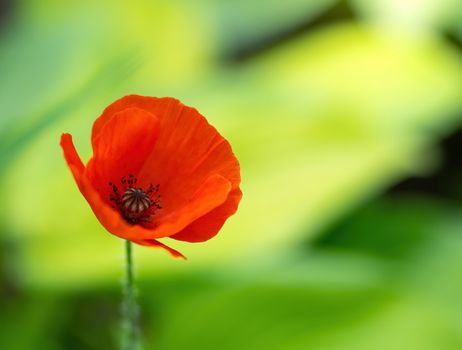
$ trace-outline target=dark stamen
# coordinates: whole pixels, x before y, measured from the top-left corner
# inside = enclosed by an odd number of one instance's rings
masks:
[[[147,223],[151,223],[151,217],[155,215],[157,210],[161,209],[159,191],[159,183],[154,187],[151,183],[146,191],[140,187],[136,187],[137,179],[133,174],[129,174],[127,179],[124,175],[120,180],[120,182],[124,191],[122,195],[119,194],[119,189],[112,182],[108,182],[108,184],[111,188],[113,193],[109,193],[109,200],[115,204],[111,207],[118,209],[121,214],[128,223],[132,224]],[[151,196],[153,192],[157,194],[154,200]]]

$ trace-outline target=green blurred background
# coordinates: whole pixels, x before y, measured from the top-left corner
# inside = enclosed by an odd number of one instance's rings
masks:
[[[239,211],[213,240],[199,245],[169,241],[189,258],[188,262],[172,259],[163,251],[135,246],[144,349],[341,350],[347,349],[462,350],[462,50],[462,2],[458,0],[167,0],[58,1],[0,0],[0,349],[118,349],[123,242],[102,229],[75,185],[58,146],[61,131],[71,132],[84,159],[90,157],[90,125],[108,103],[128,93],[176,97],[200,110],[231,143],[241,163],[244,195]]]

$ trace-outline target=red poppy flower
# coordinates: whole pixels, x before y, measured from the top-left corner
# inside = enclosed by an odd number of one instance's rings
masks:
[[[161,247],[169,251],[173,256],[184,257],[181,253],[156,240],[165,237],[188,242],[203,242],[215,236],[229,216],[236,211],[242,195],[240,188],[240,168],[228,142],[215,130],[197,110],[186,106],[174,98],[159,98],[130,95],[118,100],[107,107],[93,125],[92,140],[93,156],[85,166],[82,162],[73,144],[71,135],[66,133],[61,136],[61,144],[66,161],[81,192],[88,202],[99,221],[112,234],[141,245]]]

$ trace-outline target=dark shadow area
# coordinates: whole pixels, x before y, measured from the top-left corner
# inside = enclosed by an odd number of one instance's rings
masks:
[[[442,152],[442,163],[439,169],[429,176],[425,177],[410,177],[400,182],[388,190],[387,195],[408,194],[416,194],[440,198],[441,199],[458,200],[462,200],[462,157],[461,153],[462,147],[462,127],[455,131],[441,140],[436,147]]]
[[[21,274],[16,271],[17,262],[17,257],[19,254],[18,246],[13,241],[3,238],[5,239],[0,240],[0,309],[4,306],[15,302],[21,298],[21,284],[17,277]]]
[[[434,233],[434,228],[451,221],[460,216],[460,205],[462,197],[462,127],[439,141],[436,147],[441,150],[442,158],[441,166],[431,175],[424,177],[409,177],[393,186],[381,196],[373,199],[355,210],[320,233],[317,239],[309,243],[310,247],[317,249],[337,249],[394,260],[404,259],[410,256],[421,247],[432,241]]]
[[[117,349],[117,336],[120,332],[119,326],[120,312],[120,295],[112,290],[108,290],[103,293],[84,294],[79,296],[72,295],[68,301],[68,312],[57,322],[60,326],[55,335],[63,349],[87,350],[106,349]]]
[[[14,0],[0,0],[0,33],[3,32],[8,25],[10,23],[13,16],[15,5]]]
[[[296,23],[289,29],[272,36],[266,37],[257,42],[248,43],[227,54],[224,55],[223,60],[225,63],[232,64],[239,64],[265,53],[278,46],[284,43],[297,38],[311,31],[330,24],[344,20],[350,20],[356,17],[347,0],[339,0],[336,4],[316,18],[310,18],[298,23]]]
[[[453,31],[447,31],[443,33],[443,35],[444,39],[448,42],[454,47],[460,51],[462,51],[462,42],[461,35],[456,33]]]

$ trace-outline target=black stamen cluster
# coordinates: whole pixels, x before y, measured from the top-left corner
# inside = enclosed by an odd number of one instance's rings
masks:
[[[112,191],[109,196],[109,200],[114,203],[111,208],[117,209],[125,220],[132,225],[136,224],[152,222],[152,217],[156,214],[157,210],[162,209],[160,202],[161,197],[159,193],[159,183],[154,187],[151,183],[146,191],[140,187],[136,187],[137,179],[133,174],[129,174],[128,177],[123,176],[120,180],[123,190],[122,195],[119,191],[119,188],[112,182],[108,183]]]

